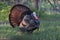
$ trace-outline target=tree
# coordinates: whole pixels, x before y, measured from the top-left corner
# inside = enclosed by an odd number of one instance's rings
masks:
[[[36,9],[38,10],[38,0],[34,0],[34,4]]]

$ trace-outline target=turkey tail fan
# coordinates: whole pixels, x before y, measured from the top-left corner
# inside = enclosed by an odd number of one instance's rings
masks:
[[[11,25],[13,28],[17,26],[19,26],[19,25],[21,22],[24,16],[25,14],[26,16],[26,12],[33,12],[29,9],[29,8],[21,4],[16,4],[18,5],[15,5],[11,8],[9,16],[9,21]],[[28,13],[28,14],[29,14],[30,13]]]

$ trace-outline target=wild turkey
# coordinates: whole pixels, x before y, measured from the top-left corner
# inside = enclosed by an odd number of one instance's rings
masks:
[[[38,28],[39,28],[39,19],[38,18],[36,23],[36,20],[34,19],[34,16],[33,16],[33,11],[31,11],[29,8],[23,5],[19,4],[13,6],[10,11],[10,14],[9,14],[9,21],[11,25],[13,28],[17,26],[20,28],[20,30],[22,30],[22,31],[27,31],[27,32],[33,31],[34,30]],[[30,23],[27,23],[25,22],[27,25],[24,24],[24,23],[22,24],[23,21],[25,21],[25,19],[29,17],[29,21]],[[32,22],[34,22],[35,24],[34,26],[32,26]],[[30,20],[32,18],[33,21],[31,22],[31,20]],[[24,25],[24,26],[21,26],[21,25]],[[26,17],[26,18],[23,17]],[[29,25],[27,26],[27,25]],[[36,27],[35,26],[36,25]],[[36,24],[37,23],[37,24]]]

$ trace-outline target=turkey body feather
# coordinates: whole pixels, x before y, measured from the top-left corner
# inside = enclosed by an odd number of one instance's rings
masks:
[[[13,28],[14,27],[19,26],[19,25],[22,20],[24,16],[24,15],[28,14],[25,12],[30,12],[28,13],[29,15],[31,11],[32,12],[29,8],[23,5],[19,4],[15,5],[11,8],[9,16],[9,21]]]

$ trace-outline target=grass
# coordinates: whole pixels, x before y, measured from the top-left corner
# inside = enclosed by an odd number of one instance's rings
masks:
[[[3,21],[8,20],[9,12],[11,8],[11,6],[9,5],[3,4],[5,3],[0,2],[0,21]]]
[[[2,39],[11,40],[60,40],[60,14],[56,14],[58,15],[54,14],[56,13],[50,14],[50,12],[43,12],[43,11],[39,14],[41,14],[40,17],[40,26],[39,31],[37,31],[35,30],[32,34],[24,33],[20,33],[18,28],[13,28],[10,26],[4,25],[6,26],[2,25],[4,26],[0,26],[0,39],[4,40]],[[11,7],[12,6],[8,6],[4,5],[6,6],[0,4],[1,5],[0,8],[1,6],[0,11],[0,22],[2,20],[3,21],[8,20],[9,11]],[[47,14],[46,15],[46,13],[47,13]]]
[[[41,22],[39,31],[34,31],[32,34],[24,33],[23,34],[18,31],[20,29],[16,28],[12,28],[11,26],[0,26],[0,38],[8,38],[10,40],[60,40],[60,21],[56,21],[48,20],[41,20],[43,19],[40,20]]]

